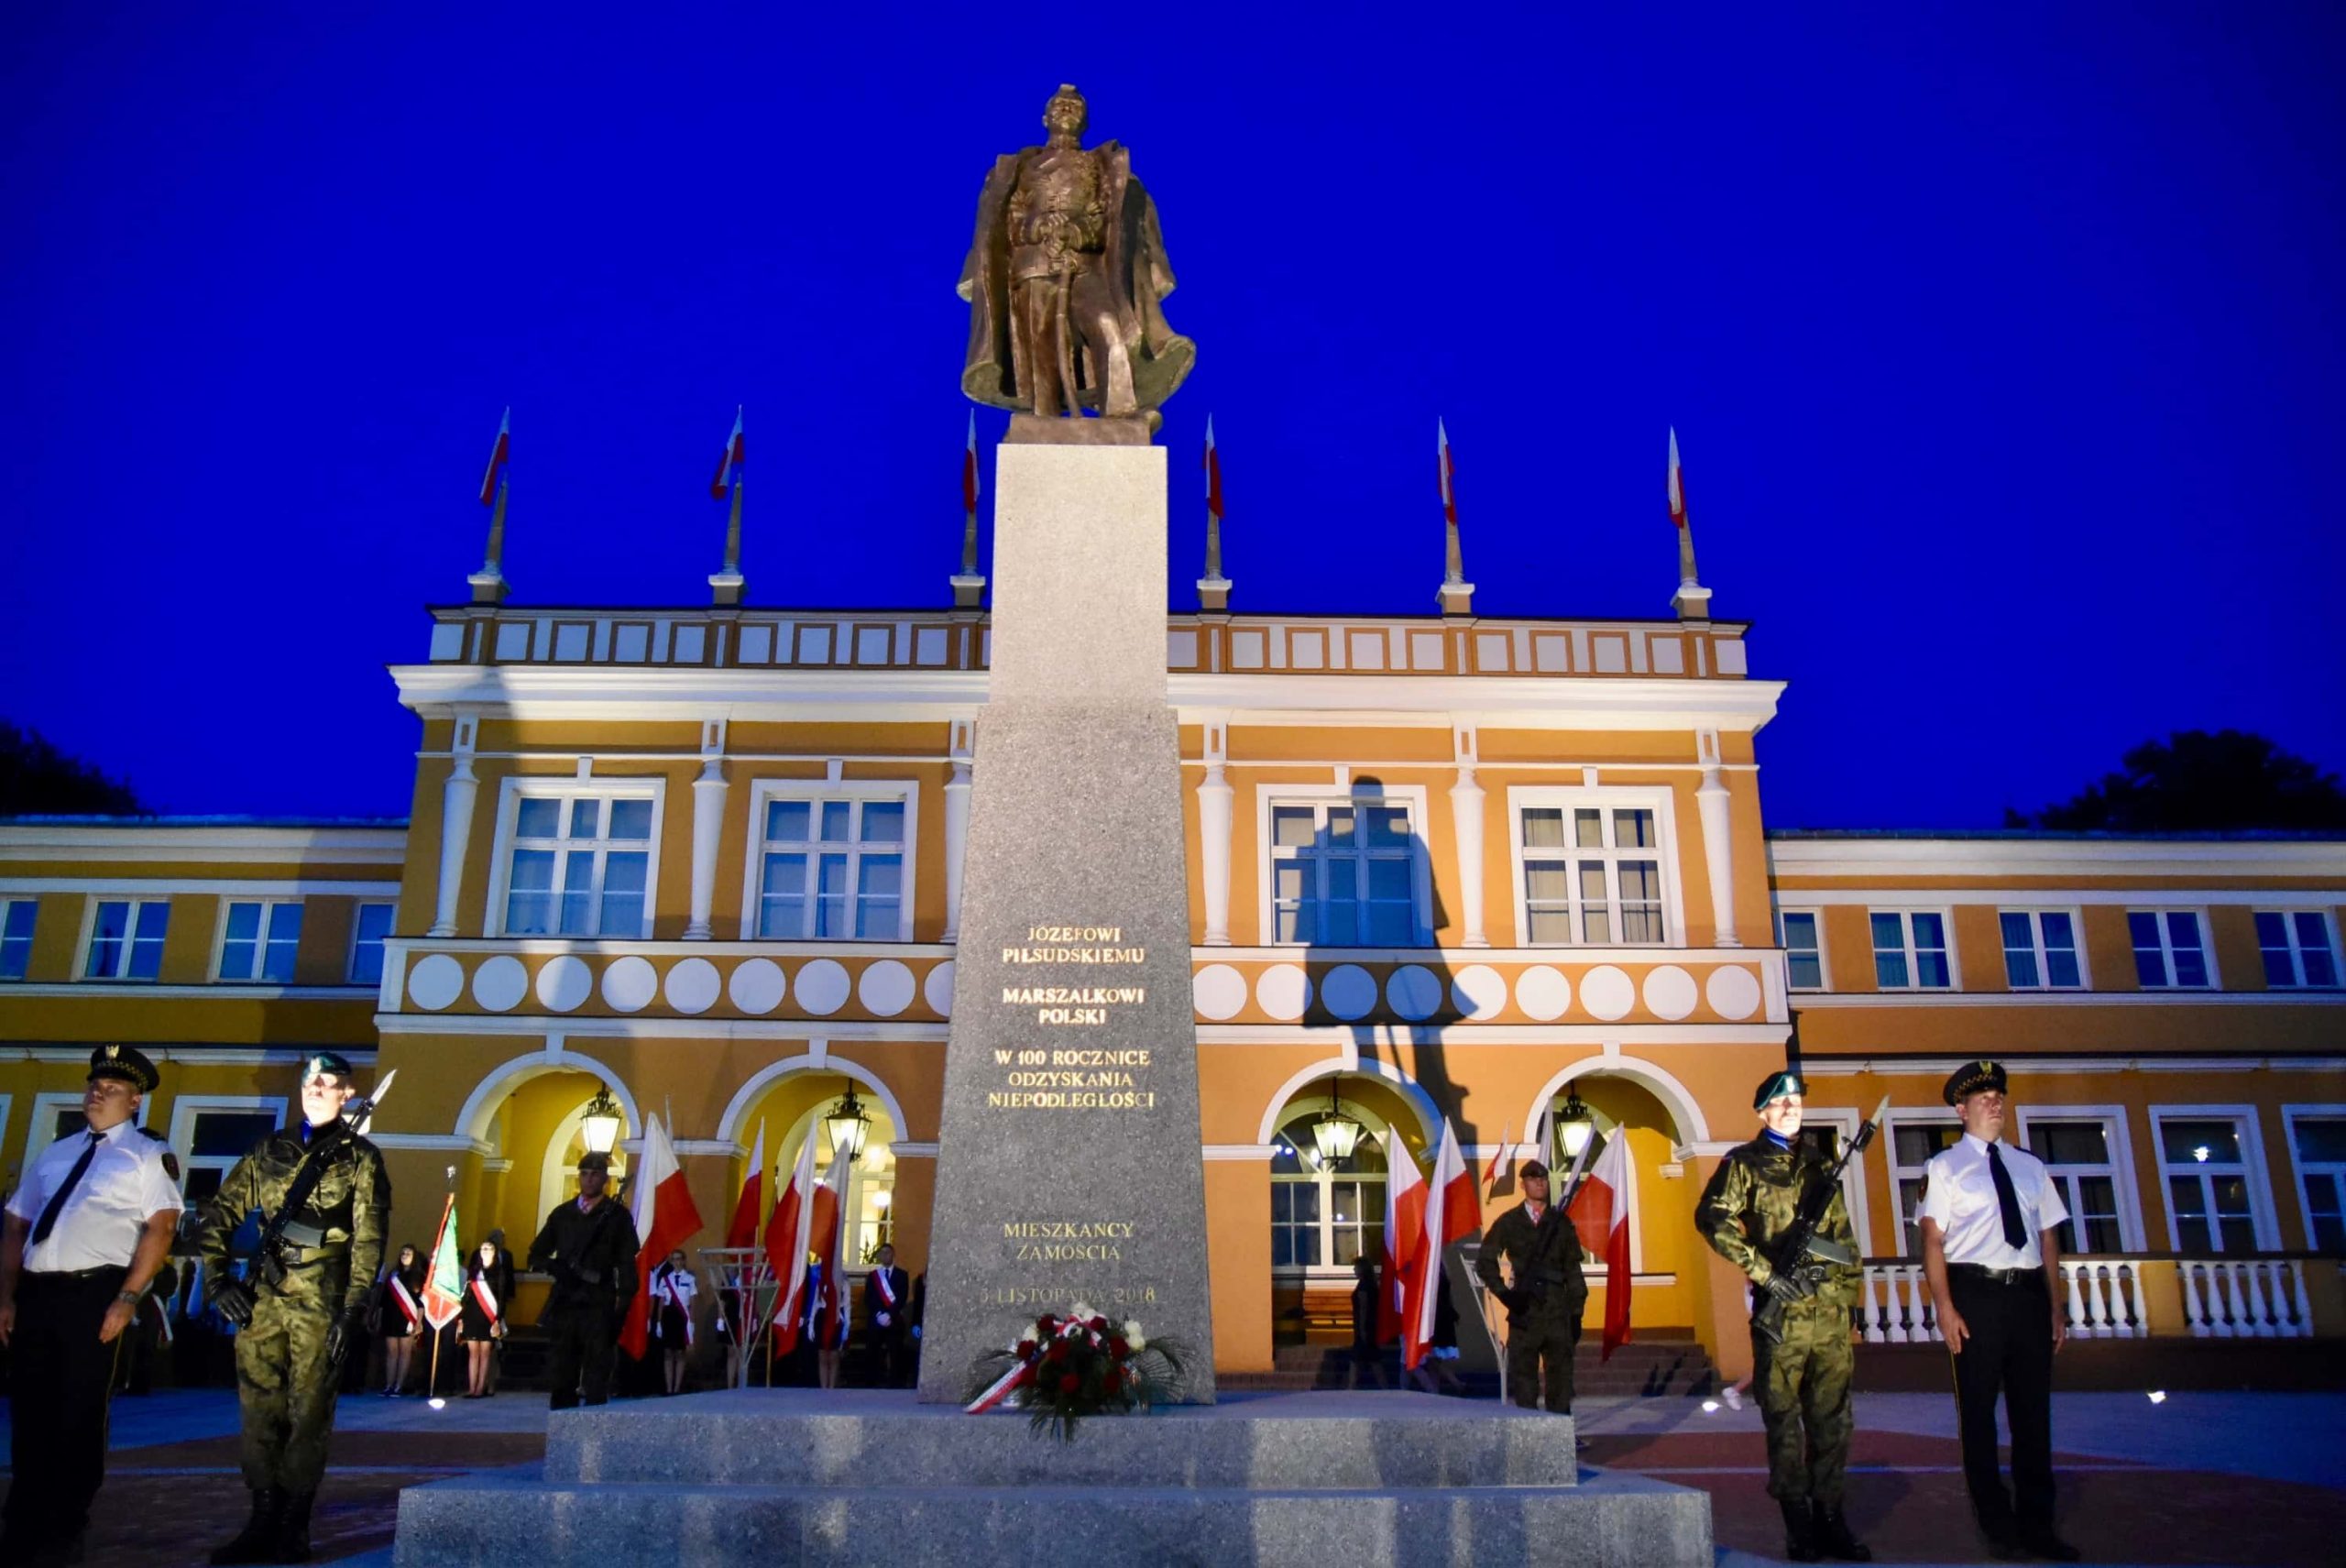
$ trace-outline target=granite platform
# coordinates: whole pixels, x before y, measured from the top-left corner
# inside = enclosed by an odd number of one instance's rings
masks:
[[[1579,1465],[1572,1420],[1411,1393],[1231,1394],[1218,1404],[1086,1422],[1071,1445],[1032,1435],[1017,1411],[972,1418],[904,1392],[748,1389],[554,1413],[543,1464],[409,1487],[400,1498],[395,1561],[402,1568],[526,1562],[537,1568],[642,1562],[914,1568],[925,1563],[1089,1568],[1167,1564],[1525,1568],[1537,1564],[1709,1564],[1713,1558],[1709,1497],[1700,1491]]]

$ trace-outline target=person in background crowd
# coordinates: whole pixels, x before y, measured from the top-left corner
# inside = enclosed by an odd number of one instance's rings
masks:
[[[840,1353],[846,1335],[844,1302],[838,1303],[837,1329],[828,1336],[823,1333],[824,1323],[834,1304],[828,1299],[832,1288],[828,1271],[818,1259],[809,1265],[806,1291],[806,1318],[802,1329],[805,1339],[816,1347],[818,1387],[828,1390],[838,1387]]]
[[[1457,1335],[1458,1315],[1452,1294],[1447,1269],[1438,1272],[1434,1325],[1426,1358],[1411,1376],[1426,1392],[1439,1394],[1457,1393],[1461,1386],[1454,1368],[1460,1357]]]
[[[384,1347],[385,1379],[381,1396],[393,1398],[402,1395],[416,1347],[423,1328],[421,1300],[425,1273],[415,1244],[402,1245],[395,1261],[380,1272],[372,1315]]]
[[[1358,1390],[1365,1377],[1380,1388],[1384,1386],[1377,1333],[1380,1272],[1377,1261],[1365,1254],[1354,1260],[1355,1283],[1351,1293],[1352,1332],[1346,1388]]]
[[[673,1396],[683,1392],[688,1353],[693,1343],[692,1304],[697,1287],[683,1249],[676,1249],[653,1271],[650,1280],[652,1336],[662,1351],[664,1393]]]
[[[724,1285],[718,1290],[714,1331],[724,1352],[725,1387],[739,1387],[741,1379],[743,1290],[738,1286]]]
[[[926,1298],[926,1271],[913,1279],[905,1318],[913,1350],[911,1376],[914,1383],[917,1384],[922,1344]]]
[[[909,1275],[896,1265],[893,1245],[882,1244],[876,1252],[874,1268],[866,1276],[865,1304],[870,1319],[869,1341],[872,1353],[878,1387],[898,1387],[905,1356],[906,1332],[905,1310],[910,1288]]]
[[[484,1240],[467,1264],[465,1294],[460,1306],[459,1337],[467,1351],[467,1399],[489,1397],[493,1351],[506,1332],[505,1316],[510,1305],[508,1298],[499,1295],[494,1286],[499,1253],[494,1242]]]
[[[153,1063],[132,1047],[108,1044],[92,1053],[83,1098],[84,1130],[56,1139],[36,1158],[8,1201],[0,1233],[0,1343],[10,1349],[12,1478],[0,1540],[0,1562],[79,1562],[91,1504],[104,1480],[109,1399],[123,1337],[133,1329],[138,1306],[169,1254],[182,1204],[176,1162],[164,1140],[135,1124],[138,1106],[160,1081]]]
[[[487,1240],[496,1250],[496,1260],[491,1273],[492,1288],[498,1300],[504,1305],[509,1322],[518,1282],[517,1274],[503,1228],[489,1231]],[[488,1363],[485,1394],[495,1395],[507,1339],[501,1334],[494,1344]]]

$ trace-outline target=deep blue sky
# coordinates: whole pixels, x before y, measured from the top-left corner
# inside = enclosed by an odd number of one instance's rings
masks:
[[[1680,429],[1704,565],[1721,616],[1753,620],[1754,672],[1792,683],[1761,751],[1768,815],[1777,826],[1973,826],[2068,793],[2148,734],[2231,723],[2346,767],[2346,667],[2338,636],[2346,250],[2339,94],[2346,26],[2336,5],[1719,6],[1085,7],[1086,38],[1026,47],[1018,6],[447,9],[405,5],[204,7],[20,0],[0,11],[0,711],[100,762],[171,811],[404,812],[416,734],[380,667],[422,655],[425,603],[461,598],[485,521],[472,497],[500,408],[513,405],[517,451],[508,569],[521,601],[705,603],[723,525],[705,485],[737,401],[752,439],[746,566],[758,604],[942,604],[958,553],[963,309],[951,291],[991,157],[1030,141],[1051,87],[1074,80],[1157,197],[1199,368],[1168,411],[1178,585],[1198,575],[1201,426],[1211,411],[1223,448],[1237,609],[1427,612],[1442,565],[1431,437],[1439,413],[1455,442],[1468,567],[1486,614],[1664,615],[1676,573],[1661,499],[1664,427]]]

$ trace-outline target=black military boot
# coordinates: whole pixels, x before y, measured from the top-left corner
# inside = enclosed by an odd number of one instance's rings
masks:
[[[1807,1499],[1779,1498],[1779,1502],[1786,1530],[1786,1559],[1794,1563],[1815,1563],[1823,1560],[1814,1540],[1814,1519],[1811,1506]]]
[[[310,1524],[315,1493],[289,1495],[283,1517],[277,1534],[274,1552],[267,1562],[287,1564],[307,1563],[311,1558]]]
[[[226,1565],[260,1563],[271,1561],[277,1549],[279,1530],[288,1502],[284,1491],[272,1487],[256,1490],[253,1494],[253,1512],[245,1529],[237,1537],[211,1553],[209,1561],[217,1568]]]
[[[1870,1562],[1873,1555],[1869,1549],[1855,1538],[1849,1528],[1839,1502],[1829,1503],[1818,1498],[1814,1504],[1814,1544],[1824,1556],[1837,1561],[1862,1563]]]

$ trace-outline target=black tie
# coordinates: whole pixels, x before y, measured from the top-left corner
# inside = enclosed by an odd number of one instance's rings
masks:
[[[38,1245],[49,1236],[66,1202],[86,1172],[103,1138],[103,1134],[93,1130],[88,1135],[88,1143],[62,1185],[44,1208],[31,1234],[31,1244]]]
[[[1991,1142],[1988,1146],[1990,1171],[1999,1204],[2003,1235],[2008,1245],[2015,1250],[2023,1250],[2027,1240],[2027,1232],[2022,1217],[2015,1188],[2001,1158],[1999,1146]]]

